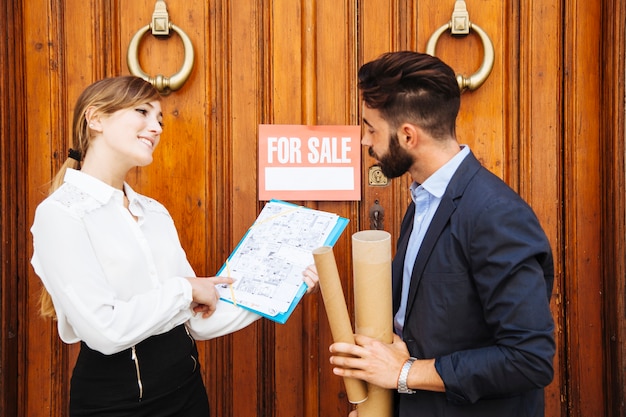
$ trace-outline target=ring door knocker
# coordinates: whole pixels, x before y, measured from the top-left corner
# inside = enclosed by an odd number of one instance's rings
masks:
[[[138,30],[131,40],[129,44],[127,56],[127,63],[129,70],[132,74],[149,82],[163,95],[167,95],[171,92],[180,89],[189,77],[192,71],[194,63],[194,52],[192,42],[186,33],[177,26],[170,22],[165,2],[164,0],[157,0],[156,3],[151,23]],[[168,78],[160,74],[155,77],[152,77],[143,71],[139,63],[138,54],[138,47],[141,39],[151,28],[153,36],[170,36],[172,30],[178,34],[182,40],[184,47],[184,61],[180,70]]]
[[[458,74],[456,75],[457,81],[462,92],[467,89],[471,91],[475,90],[483,84],[491,73],[495,59],[495,53],[493,43],[485,31],[475,24],[469,21],[469,15],[464,0],[458,0],[455,4],[454,10],[450,21],[439,28],[432,34],[427,43],[426,48],[426,53],[430,55],[435,56],[436,45],[441,34],[450,29],[452,35],[468,35],[471,28],[479,36],[482,42],[484,52],[484,56],[482,64],[476,72],[468,77]]]

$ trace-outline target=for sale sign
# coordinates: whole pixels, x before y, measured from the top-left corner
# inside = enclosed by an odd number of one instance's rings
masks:
[[[259,200],[265,201],[273,199],[297,201],[349,201],[360,200],[361,177],[360,126],[351,126],[259,125],[259,173],[258,177]]]

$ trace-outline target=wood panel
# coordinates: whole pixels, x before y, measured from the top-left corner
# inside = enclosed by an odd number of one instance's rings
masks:
[[[58,10],[52,10],[50,2],[34,1],[23,4],[25,41],[24,46],[25,55],[29,57],[25,62],[25,96],[38,99],[26,101],[26,114],[30,114],[26,124],[28,141],[26,160],[30,187],[26,188],[28,202],[26,218],[28,222],[32,220],[35,208],[33,204],[45,198],[53,170],[58,167],[59,152],[67,147],[59,148],[58,144],[63,136],[59,130],[59,122],[65,116],[53,111],[59,108],[61,92],[59,74],[59,51],[62,38],[59,32],[60,16]],[[25,372],[24,384],[20,387],[25,397],[25,409],[21,411],[28,415],[62,415],[66,395],[64,391],[66,372],[65,353],[67,349],[63,348],[52,323],[39,318],[36,313],[38,296],[41,287],[38,279],[29,272],[29,280],[24,293],[25,297],[23,301],[27,314],[23,321],[24,336],[23,354],[28,362]],[[23,262],[27,263],[32,250],[29,243],[27,254]],[[45,107],[38,103],[46,103]],[[27,242],[31,241],[28,235]]]
[[[209,243],[213,248],[212,267],[217,269],[243,235],[258,213],[256,201],[256,172],[250,168],[256,166],[255,126],[259,124],[264,101],[261,97],[264,53],[260,40],[264,38],[264,10],[258,2],[237,3],[216,1],[210,4],[208,29],[211,35],[205,41],[209,58],[209,90],[207,100],[208,135],[207,139],[214,149],[217,162],[214,177],[210,180],[215,183],[215,192],[212,196],[213,229],[223,241]],[[207,363],[213,363],[213,371],[209,379],[213,385],[211,401],[219,415],[257,415],[263,409],[264,395],[261,387],[273,385],[273,373],[265,370],[272,356],[256,346],[267,346],[263,330],[264,323],[258,323],[234,335],[216,341],[216,348],[212,352],[214,359],[206,357]],[[225,386],[237,388],[223,390]]]
[[[506,122],[509,141],[508,165],[507,169],[509,181],[529,203],[534,208],[551,243],[555,262],[555,277],[551,307],[555,322],[555,337],[557,345],[557,353],[554,359],[554,380],[546,390],[546,416],[566,415],[565,373],[560,369],[564,359],[565,334],[564,327],[564,283],[563,250],[559,243],[563,238],[563,214],[559,206],[563,198],[561,181],[563,169],[562,152],[562,127],[556,121],[561,117],[562,99],[560,92],[560,74],[553,69],[559,67],[562,54],[560,17],[562,13],[559,2],[529,1],[519,3],[519,11],[510,10],[519,22],[518,28],[511,24],[508,30],[508,60],[505,70],[508,85],[512,85],[506,105],[509,118]],[[514,81],[519,78],[519,85]]]
[[[23,92],[24,86],[22,61],[23,51],[21,45],[22,27],[19,23],[21,8],[5,2],[0,4],[0,21],[7,23],[2,26],[2,39],[6,39],[7,44],[0,53],[0,89],[3,93],[0,102],[0,268],[0,416],[16,416],[24,403],[23,391],[17,384],[18,376],[24,372],[25,364],[23,360],[18,360],[22,341],[20,334],[20,317],[27,315],[17,301],[23,291],[26,274],[26,265],[16,261],[22,258],[21,251],[25,246],[24,235],[20,231],[26,228],[24,221],[25,217],[20,211],[25,205],[26,199],[24,187],[20,187],[21,179],[26,177],[26,168],[22,157],[25,153],[26,140],[15,139],[25,137],[24,121],[19,115],[24,114]]]
[[[563,180],[565,209],[568,214],[564,220],[564,240],[571,243],[564,248],[564,267],[568,282],[565,294],[565,323],[567,335],[568,409],[573,410],[575,416],[606,415],[607,411],[604,396],[606,385],[603,377],[604,359],[602,332],[602,318],[603,288],[601,264],[601,229],[599,225],[601,209],[600,126],[596,121],[601,120],[600,89],[601,60],[591,59],[585,51],[601,51],[601,4],[582,1],[566,2],[564,13],[566,28],[577,28],[565,31],[563,88],[564,110],[563,122],[564,156],[564,171]],[[578,24],[583,18],[586,24]]]
[[[304,108],[305,96],[303,74],[314,62],[308,52],[307,45],[303,44],[306,39],[303,32],[305,22],[311,22],[305,19],[305,15],[312,19],[311,11],[302,0],[289,2],[270,2],[268,17],[268,36],[265,51],[268,57],[268,82],[264,97],[271,105],[264,117],[264,123],[281,124],[303,124],[307,114]],[[269,345],[273,354],[267,372],[273,375],[275,395],[268,398],[271,406],[277,416],[296,415],[304,415],[304,404],[306,400],[304,393],[305,371],[302,353],[305,348],[301,330],[303,315],[301,305],[285,325],[268,325],[272,339]],[[316,387],[314,379],[311,386]]]
[[[466,0],[471,19],[491,36],[497,54],[493,72],[481,89],[463,95],[457,133],[486,166],[514,187],[535,209],[551,241],[557,263],[553,311],[557,325],[556,378],[546,392],[546,416],[555,417],[600,415],[623,416],[625,399],[624,202],[624,5],[618,0],[595,2]],[[430,33],[449,20],[455,2],[400,0],[319,0],[239,2],[193,0],[167,3],[171,20],[189,34],[196,51],[195,68],[184,88],[164,98],[165,132],[152,166],[131,172],[130,181],[138,190],[163,202],[172,214],[192,265],[199,275],[213,275],[253,221],[263,204],[256,197],[258,123],[319,124],[359,124],[360,108],[355,76],[359,65],[389,50],[423,50]],[[49,180],[67,154],[72,105],[86,84],[105,76],[128,73],[125,54],[131,36],[150,21],[155,0],[97,0],[92,2],[21,0],[3,3],[0,13],[9,22],[3,42],[0,113],[2,274],[0,411],[3,415],[66,416],[69,379],[77,350],[60,342],[53,324],[37,317],[37,301],[40,285],[28,263],[32,249],[28,230],[37,204],[45,197]],[[350,409],[341,380],[331,373],[327,349],[332,340],[320,295],[307,296],[286,325],[277,325],[265,319],[234,335],[199,344],[212,414],[220,416],[345,416]],[[369,226],[369,209],[377,199],[385,210],[384,229],[396,236],[400,220],[409,200],[407,175],[383,187],[368,186],[366,173],[373,160],[363,152],[362,202],[300,202],[309,206],[338,213],[352,221],[334,248],[350,309],[352,293],[350,235]],[[140,62],[146,73],[174,74],[182,63],[182,45],[176,34],[166,41],[146,35],[140,45]],[[443,35],[436,52],[459,72],[472,73],[482,62],[481,43],[475,34],[458,39]]]
[[[605,394],[608,414],[614,416],[626,416],[626,345],[624,341],[626,337],[626,253],[625,238],[626,234],[625,167],[625,134],[624,117],[626,113],[624,99],[625,95],[626,35],[623,24],[626,20],[626,5],[620,0],[603,3],[602,16],[604,31],[602,55],[606,71],[602,88],[602,103],[603,115],[601,137],[603,138],[601,148],[603,175],[602,183],[603,209],[601,228],[605,243],[602,259],[603,277],[603,293],[608,295],[604,307],[605,321],[604,344],[608,347],[607,358],[605,365],[606,373],[605,379],[607,388]]]
[[[357,106],[354,97],[356,82],[357,59],[355,55],[357,47],[356,37],[359,29],[356,17],[357,2],[353,0],[339,4],[330,0],[317,0],[308,11],[309,18],[304,19],[315,24],[312,31],[306,26],[307,31],[312,33],[311,38],[307,43],[313,65],[310,71],[313,82],[308,82],[305,124],[334,125],[359,125]],[[308,389],[305,406],[305,416],[340,415],[347,415],[350,408],[341,379],[334,376],[328,361],[329,355],[328,347],[332,342],[327,315],[320,294],[306,302],[304,326],[308,329],[306,362],[309,376],[306,381],[313,381],[315,389]],[[351,235],[357,231],[367,227],[358,221],[359,203],[349,202],[319,202],[314,206],[319,209],[337,213],[351,220],[339,242],[333,248],[348,305],[352,310],[351,273]]]

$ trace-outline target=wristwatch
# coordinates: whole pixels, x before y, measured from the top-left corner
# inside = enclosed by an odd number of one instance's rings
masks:
[[[416,358],[412,357],[408,358],[402,368],[398,378],[398,385],[397,392],[404,394],[412,394],[416,392],[408,387],[407,382],[408,375],[411,367]]]

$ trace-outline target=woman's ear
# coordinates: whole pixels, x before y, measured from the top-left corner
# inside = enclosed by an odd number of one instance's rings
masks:
[[[102,130],[101,122],[99,114],[96,111],[95,107],[89,107],[85,112],[85,118],[88,125],[89,129],[97,132],[101,132]]]

